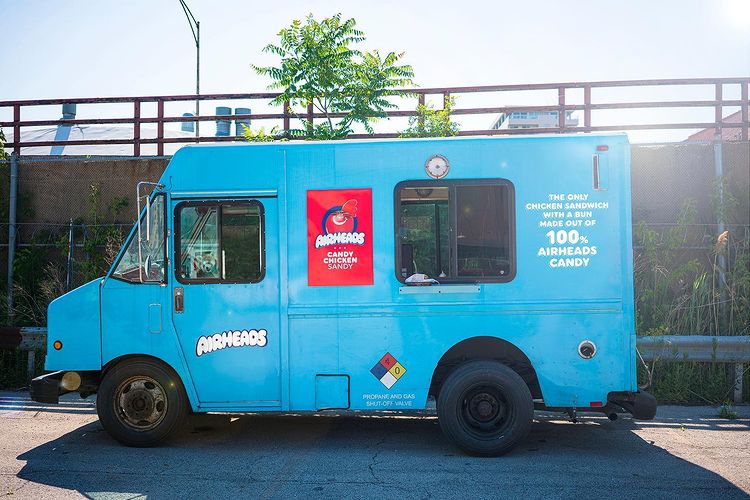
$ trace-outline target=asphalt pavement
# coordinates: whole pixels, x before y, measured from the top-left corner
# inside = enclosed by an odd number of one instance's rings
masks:
[[[721,419],[715,407],[660,407],[655,421],[637,423],[624,415],[614,423],[603,417],[585,416],[575,425],[561,415],[538,413],[529,438],[509,455],[492,459],[467,457],[444,440],[434,417],[220,416],[194,416],[187,427],[162,446],[145,450],[122,447],[102,430],[95,413],[93,399],[81,400],[69,394],[58,406],[31,403],[26,392],[0,392],[0,494],[12,498],[274,498],[520,498],[566,498],[595,496],[609,499],[666,498],[750,498],[750,407],[738,407],[739,419]]]

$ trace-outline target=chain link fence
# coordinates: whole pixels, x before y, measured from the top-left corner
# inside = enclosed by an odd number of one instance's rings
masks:
[[[16,240],[14,267],[14,322],[19,325],[45,324],[46,303],[56,295],[102,275],[108,267],[133,225],[136,210],[135,187],[139,181],[156,181],[168,163],[169,158],[65,157],[44,157],[29,156],[19,158],[18,165]],[[0,289],[4,299],[7,293],[8,219],[8,202],[0,210],[0,256],[2,260]],[[9,169],[6,163],[0,167],[0,199],[9,200]],[[4,321],[7,316],[6,299],[0,307]]]

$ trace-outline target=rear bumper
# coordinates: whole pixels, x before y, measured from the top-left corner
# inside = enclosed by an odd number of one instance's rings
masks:
[[[34,401],[47,404],[57,404],[59,401],[59,396],[68,392],[62,388],[60,384],[64,371],[57,371],[34,378],[31,382],[30,391],[30,398]]]
[[[636,392],[613,392],[608,395],[608,406],[614,405],[623,409],[632,415],[634,419],[643,420],[651,420],[656,416],[657,404],[656,399],[650,393],[643,391]]]

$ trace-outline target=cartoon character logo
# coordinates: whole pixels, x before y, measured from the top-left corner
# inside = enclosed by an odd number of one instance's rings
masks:
[[[342,205],[333,207],[327,210],[323,216],[321,225],[323,234],[318,235],[315,241],[315,248],[320,248],[335,245],[342,245],[349,244],[361,246],[365,244],[365,233],[357,231],[358,224],[357,213],[357,201],[351,198]]]
[[[337,233],[352,233],[356,232],[357,226],[357,200],[351,199],[340,206],[335,206],[331,208],[324,214],[321,227],[322,227],[324,234]]]

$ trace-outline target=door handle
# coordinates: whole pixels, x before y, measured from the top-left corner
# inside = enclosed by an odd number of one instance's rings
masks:
[[[183,287],[174,287],[174,309],[175,313],[182,313],[184,310],[184,291]]]
[[[594,154],[592,157],[593,184],[593,190],[600,190],[600,159],[598,154]]]
[[[608,180],[609,176],[608,167],[608,158],[606,153],[601,154],[597,153],[592,156],[593,187],[594,190],[599,191],[608,191]]]

